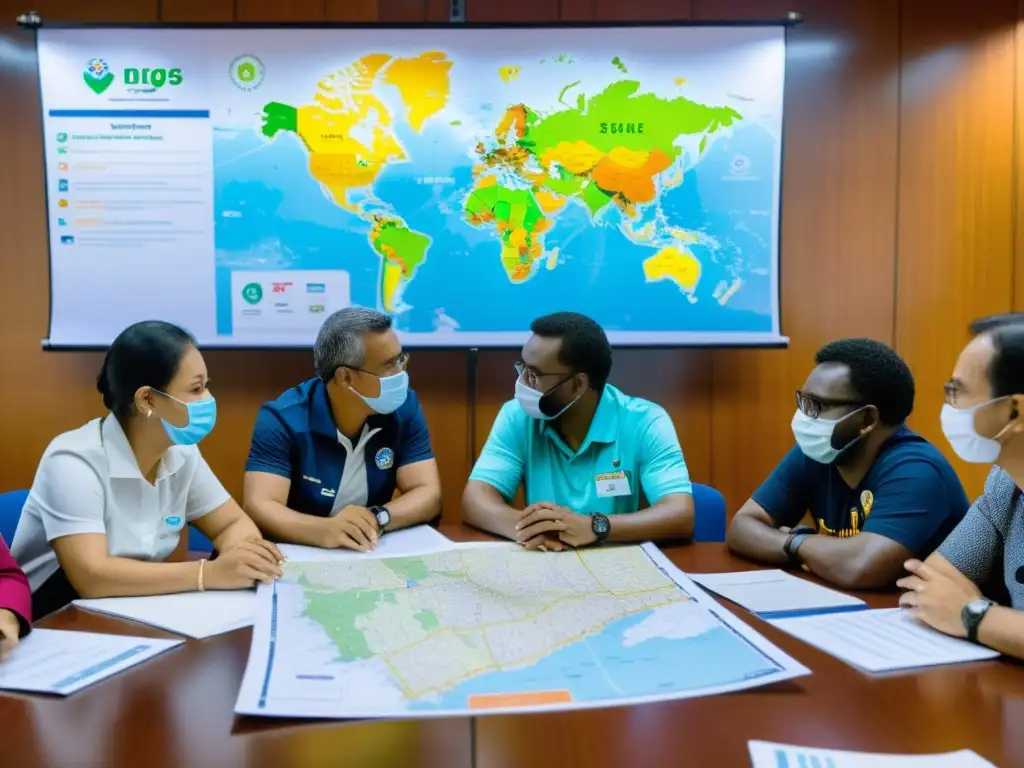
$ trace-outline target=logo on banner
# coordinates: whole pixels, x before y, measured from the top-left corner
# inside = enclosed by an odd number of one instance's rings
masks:
[[[265,67],[259,58],[250,54],[245,54],[234,58],[229,67],[229,76],[233,84],[242,91],[252,91],[256,89],[262,84],[265,73]]]
[[[263,291],[262,287],[259,283],[253,282],[244,286],[241,292],[243,300],[252,305],[259,303],[263,297]]]
[[[95,94],[101,94],[108,89],[115,79],[105,60],[101,58],[93,58],[87,62],[84,72],[83,77],[86,84]]]

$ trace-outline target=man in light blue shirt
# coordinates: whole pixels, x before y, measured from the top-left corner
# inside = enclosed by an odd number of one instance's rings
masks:
[[[516,541],[527,548],[556,551],[610,541],[621,542],[686,539],[692,535],[694,520],[692,489],[682,451],[670,417],[659,405],[627,395],[606,383],[611,369],[611,349],[604,331],[596,322],[578,313],[560,312],[537,319],[516,368],[515,399],[503,405],[463,494],[463,519],[468,524]],[[521,484],[525,489],[526,508],[522,511],[510,506]],[[641,493],[649,506],[642,508]]]

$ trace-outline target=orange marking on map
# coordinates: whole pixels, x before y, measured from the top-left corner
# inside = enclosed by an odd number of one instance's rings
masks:
[[[495,131],[495,135],[500,138],[505,137],[510,128],[513,128],[517,139],[521,139],[525,135],[526,113],[525,107],[518,105],[507,109]]]
[[[541,706],[556,704],[572,703],[571,693],[567,690],[551,690],[530,692],[498,694],[480,694],[468,696],[468,708],[473,709],[482,709],[512,707]]]
[[[655,148],[639,168],[625,168],[606,156],[599,161],[591,173],[591,178],[603,191],[621,193],[623,197],[632,202],[648,202],[654,199],[656,192],[653,177],[670,167],[672,160],[663,152]]]

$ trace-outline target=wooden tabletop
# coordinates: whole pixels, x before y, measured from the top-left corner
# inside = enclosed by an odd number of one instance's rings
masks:
[[[748,766],[747,740],[760,739],[865,751],[925,753],[971,748],[1000,767],[1024,766],[1024,665],[999,660],[872,678],[778,631],[742,610],[727,606],[769,639],[813,671],[811,676],[745,692],[640,706],[533,715],[428,720],[320,723],[234,717],[233,708],[248,653],[251,631],[247,629],[185,645],[67,698],[0,696],[0,765],[14,768],[100,766],[104,768],[198,768],[340,766],[426,766],[498,768],[528,766]],[[722,544],[694,544],[664,550],[681,569],[695,573],[748,569],[752,565],[730,555]],[[158,637],[171,636],[144,626],[70,608],[40,623],[45,627]],[[896,595],[861,595],[874,607],[895,607]],[[467,528],[442,529],[451,539],[481,539]]]

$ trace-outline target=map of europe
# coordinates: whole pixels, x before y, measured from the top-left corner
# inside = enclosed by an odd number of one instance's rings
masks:
[[[547,555],[501,544],[463,546],[417,556],[289,564],[283,579],[273,587],[273,650],[268,658],[257,638],[249,662],[263,682],[257,714],[348,717],[587,705],[693,695],[771,682],[788,673],[785,658],[755,644],[670,577],[652,557],[652,545]]]
[[[728,90],[742,78],[680,53],[551,50],[548,55],[512,60],[448,45],[418,50],[366,52],[337,69],[308,72],[307,81],[289,76],[288,97],[263,100],[250,131],[223,131],[215,138],[219,333],[231,333],[231,307],[240,300],[231,272],[270,271],[279,286],[289,270],[345,270],[351,276],[349,301],[392,313],[400,330],[426,336],[515,332],[545,310],[572,309],[590,314],[612,332],[765,333],[773,330],[782,88],[763,94],[753,75],[746,93]],[[750,69],[749,57],[737,56],[732,69]]]

